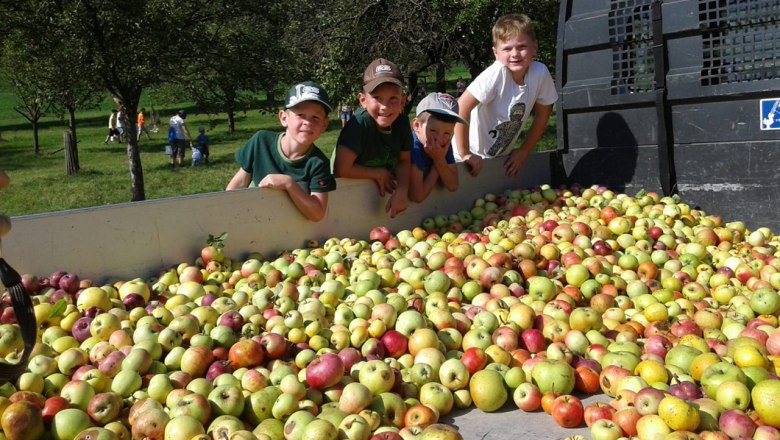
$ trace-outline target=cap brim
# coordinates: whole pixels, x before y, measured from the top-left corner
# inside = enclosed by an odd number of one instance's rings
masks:
[[[469,125],[469,123],[458,114],[453,111],[442,109],[427,109],[422,112],[428,112],[437,114],[445,116],[456,119],[456,121],[465,125]]]
[[[306,100],[301,100],[290,106],[284,106],[285,111],[286,110],[292,108],[302,103],[307,102],[316,102],[322,105],[326,108],[328,113],[332,111],[332,107],[326,102],[322,100],[314,99],[304,99]]]
[[[404,86],[403,82],[402,82],[396,78],[392,77],[380,77],[366,83],[363,87],[365,92],[370,93],[374,91],[378,86],[382,84],[389,83],[394,84],[400,87]]]

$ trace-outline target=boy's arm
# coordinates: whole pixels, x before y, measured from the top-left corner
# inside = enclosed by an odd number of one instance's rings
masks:
[[[436,173],[441,179],[443,184],[449,191],[453,192],[457,190],[458,186],[458,182],[457,167],[449,162],[453,161],[453,158],[450,146],[435,146],[427,147],[426,145],[425,150],[426,154],[433,160],[433,167],[432,171],[436,169]]]
[[[422,202],[430,193],[439,177],[438,173],[435,168],[431,168],[427,174],[424,174],[420,168],[412,164],[410,172],[409,199],[416,203]]]
[[[471,154],[469,139],[469,127],[463,124],[456,124],[455,131],[455,139],[459,155],[467,166],[471,175],[475,177],[481,172],[482,164],[482,158],[475,154]],[[459,110],[459,115],[468,122],[470,120],[471,112],[481,103],[467,89],[458,100]]]
[[[240,167],[239,169],[230,181],[225,190],[234,190],[248,187],[251,182],[252,175]]]
[[[411,168],[411,155],[410,151],[400,151],[400,161],[396,169],[396,178],[397,186],[393,192],[390,199],[387,204],[385,211],[390,213],[392,219],[399,213],[407,209],[408,205],[409,184]]]
[[[379,189],[380,196],[384,197],[385,193],[392,193],[396,188],[396,182],[392,174],[387,170],[383,168],[373,168],[360,165],[355,163],[357,156],[354,151],[340,144],[337,148],[334,164],[334,175],[338,177],[373,180],[377,185]]]
[[[295,206],[307,219],[316,222],[322,220],[326,212],[328,200],[328,195],[326,192],[320,193],[308,193],[290,176],[283,174],[269,174],[260,181],[257,187],[285,190]]]
[[[543,135],[552,112],[553,105],[544,105],[538,103],[534,105],[534,113],[532,125],[522,144],[521,148],[513,151],[504,163],[504,167],[506,175],[511,177],[516,175],[523,166],[528,157],[535,148],[536,144]]]

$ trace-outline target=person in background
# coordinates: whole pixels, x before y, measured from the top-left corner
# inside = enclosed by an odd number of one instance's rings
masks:
[[[314,143],[327,128],[329,124],[328,115],[332,109],[326,91],[316,83],[307,81],[295,85],[289,89],[283,110],[279,112],[279,120],[285,131],[281,133],[262,130],[257,132],[235,154],[239,169],[227,185],[226,190],[234,190],[251,186],[285,191],[296,207],[310,221],[320,221],[326,215],[328,200],[328,193],[336,189],[336,181],[331,172],[328,159]]]
[[[343,128],[350,119],[353,115],[353,107],[347,102],[345,102],[340,105],[340,121]]]
[[[118,109],[117,116],[117,130],[119,133],[119,141],[122,142],[125,140],[125,133],[126,129],[125,128],[128,123],[128,119],[124,107],[120,105]]]
[[[403,110],[407,98],[404,92],[404,77],[397,65],[385,59],[380,58],[373,61],[364,71],[363,88],[358,97],[361,106],[341,131],[333,157],[334,173],[337,177],[373,180],[377,186],[382,197],[387,193],[392,194],[384,209],[393,217],[408,208],[409,177],[411,164],[412,133],[408,118],[404,115]]]
[[[466,83],[463,79],[462,77],[458,77],[458,79],[456,82],[456,97],[460,97],[466,90]]]
[[[142,107],[139,112],[137,116],[137,140],[140,141],[142,133],[145,133],[147,137],[147,140],[151,140],[149,133],[145,125],[145,108]]]
[[[196,139],[194,148],[193,149],[193,166],[198,165],[202,163],[209,164],[209,137],[205,133],[205,127],[199,127],[198,130],[199,134]],[[195,150],[198,150],[202,162],[195,163]]]
[[[187,115],[184,110],[179,110],[169,121],[169,132],[172,132],[171,153],[171,164],[172,168],[176,168],[178,161],[178,166],[183,166],[183,161],[188,140],[191,148],[192,145],[192,138],[185,122]]]
[[[451,140],[457,123],[468,124],[458,113],[458,104],[455,98],[447,94],[434,92],[423,98],[416,108],[416,116],[412,123],[414,143],[411,154],[410,199],[415,202],[422,202],[431,192],[437,182],[441,181],[445,188],[451,192],[457,191],[459,185],[458,175],[451,144]]]
[[[117,119],[118,121],[117,113],[118,113],[116,109],[112,109],[109,117],[108,128],[108,133],[103,143],[106,144],[110,141],[116,139],[117,143],[121,143],[119,130],[118,132],[117,127]]]
[[[460,116],[471,121],[469,126],[457,125],[455,132],[455,160],[465,162],[472,176],[477,176],[481,171],[483,159],[508,155],[504,162],[504,169],[507,176],[516,176],[542,136],[552,111],[553,105],[558,97],[553,80],[546,66],[534,60],[538,47],[532,23],[528,16],[519,13],[500,17],[492,29],[493,51],[496,61],[474,80],[459,99]],[[513,147],[533,109],[534,115],[533,122],[519,149]]]

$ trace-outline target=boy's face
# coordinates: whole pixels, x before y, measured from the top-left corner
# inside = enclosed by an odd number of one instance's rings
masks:
[[[453,136],[456,122],[446,122],[430,116],[425,123],[421,123],[416,117],[413,121],[413,129],[419,140],[424,146],[433,147],[440,147],[444,148],[449,147]]]
[[[508,39],[500,41],[492,47],[496,59],[508,68],[512,73],[515,79],[523,78],[528,70],[530,65],[537,53],[538,47],[537,42],[525,33],[523,33]]]
[[[406,99],[402,92],[401,87],[390,83],[386,83],[378,86],[370,93],[364,91],[359,93],[359,99],[361,107],[365,108],[368,113],[380,128],[389,128],[395,120],[402,112]]]
[[[306,145],[313,144],[327,128],[329,123],[325,110],[321,104],[315,102],[307,101],[285,110],[280,111],[279,118],[281,123],[286,129],[286,134],[298,143],[302,145]]]

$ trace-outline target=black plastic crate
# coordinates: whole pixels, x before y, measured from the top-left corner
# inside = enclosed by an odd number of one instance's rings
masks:
[[[559,147],[565,175],[557,178],[584,183],[603,183],[628,192],[644,188],[669,194],[678,192],[688,203],[731,220],[745,220],[750,227],[767,226],[780,230],[780,211],[776,208],[780,195],[780,0],[563,0],[560,11],[556,77],[560,98],[557,109]]]

